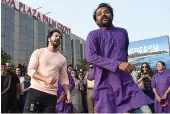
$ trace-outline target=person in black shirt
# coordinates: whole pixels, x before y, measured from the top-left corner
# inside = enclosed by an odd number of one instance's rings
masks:
[[[7,75],[6,66],[6,64],[1,63],[1,113],[8,113],[10,108],[9,101],[9,96],[8,98],[9,92],[9,91],[11,83],[11,76]]]
[[[142,63],[141,68],[141,75],[138,76],[138,84],[143,83],[143,87],[144,86],[142,89],[144,93],[152,99],[154,100],[154,95],[151,85],[152,78],[153,74],[152,70],[147,62],[143,62],[145,63]],[[154,111],[154,105],[153,104],[149,105],[149,106],[153,113]]]
[[[13,113],[17,113],[21,112],[19,109],[19,105],[17,101],[17,99],[21,99],[19,98],[20,94],[20,83],[19,79],[15,73],[11,72],[11,64],[10,63],[6,63],[7,69],[7,74],[11,76],[11,85],[9,91],[9,96],[10,108],[10,112]]]

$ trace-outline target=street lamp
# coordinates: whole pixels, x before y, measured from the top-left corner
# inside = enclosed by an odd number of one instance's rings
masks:
[[[43,7],[39,7],[34,10],[42,9],[41,8]]]
[[[47,14],[43,14],[46,15],[52,13],[50,12],[45,13]]]

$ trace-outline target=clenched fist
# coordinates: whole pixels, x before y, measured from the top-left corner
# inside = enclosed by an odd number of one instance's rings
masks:
[[[134,68],[130,63],[126,62],[121,62],[119,65],[119,69],[123,71],[125,71],[131,73],[134,69]]]

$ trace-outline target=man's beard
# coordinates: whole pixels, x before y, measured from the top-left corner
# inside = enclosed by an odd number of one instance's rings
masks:
[[[103,16],[100,21],[97,22],[97,24],[99,27],[103,27],[110,28],[112,25],[112,18],[106,17],[108,16]],[[109,20],[105,23],[103,22],[104,18],[107,18]]]
[[[54,41],[50,41],[52,46],[55,48],[58,48],[60,44],[60,42],[59,40],[56,44]]]
[[[100,27],[103,27],[110,28],[112,24],[112,20],[110,20],[106,23],[103,23],[102,20],[98,23],[96,24]]]

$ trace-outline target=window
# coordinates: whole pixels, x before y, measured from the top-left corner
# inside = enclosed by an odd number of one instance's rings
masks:
[[[5,27],[1,25],[1,36],[5,36]]]
[[[19,33],[27,35],[25,34],[28,34],[28,28],[21,26],[19,28]]]
[[[27,18],[20,18],[19,23],[20,26],[24,27],[28,27],[28,22]]]
[[[22,51],[20,49],[18,55],[19,53],[19,60],[27,60],[27,51]]]
[[[45,34],[38,34],[38,40],[42,41],[46,41],[46,38]]]
[[[18,50],[19,44],[19,43],[14,41],[14,49]]]
[[[9,23],[9,27],[13,32],[14,30],[14,23],[12,22]]]
[[[18,60],[19,58],[18,54],[19,56],[18,51],[18,50],[14,50],[14,59]]]
[[[28,29],[28,34],[29,38],[34,38],[34,31]]]
[[[30,38],[28,38],[28,40],[27,44],[31,46],[34,46],[34,39]]]
[[[5,18],[2,18],[1,16],[1,26],[5,26]],[[2,12],[1,11],[1,13],[2,13]]]
[[[8,46],[9,48],[10,44],[10,39],[9,38],[5,38],[5,46]]]
[[[11,29],[9,38],[14,41],[14,30],[13,32]]]
[[[22,50],[27,51],[27,44],[23,43],[19,43],[19,50]]]
[[[39,48],[41,48],[45,47],[46,44],[45,41],[39,41],[38,44]]]
[[[5,37],[1,37],[1,45],[5,45]]]
[[[45,34],[45,23],[44,22],[40,22],[39,20],[38,25],[38,33],[43,34]]]
[[[10,40],[10,47],[13,48],[14,48],[14,41],[12,40]]]
[[[12,48],[10,48],[10,55],[13,60],[14,57],[14,49]]]
[[[9,22],[8,17],[5,22],[6,27],[10,29],[10,20]]]
[[[10,47],[5,45],[4,48],[5,46],[4,50],[9,56],[10,52]]]
[[[19,42],[22,43],[27,43],[28,36],[24,34],[19,34]]]

